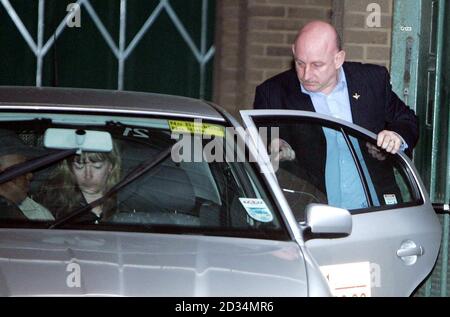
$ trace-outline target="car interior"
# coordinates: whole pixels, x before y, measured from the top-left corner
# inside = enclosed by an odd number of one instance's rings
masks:
[[[174,163],[169,157],[156,167],[121,189],[117,194],[119,212],[110,221],[115,223],[130,224],[174,225],[218,227],[223,226],[246,227],[255,225],[254,221],[249,218],[239,201],[239,197],[243,197],[244,193],[237,183],[228,163],[186,162]],[[122,161],[122,176],[127,174],[143,161],[157,155],[169,142],[173,142],[165,131],[154,129],[149,131],[150,142],[137,138],[124,137],[121,129],[109,129],[120,149]],[[10,123],[10,128],[21,126],[21,130],[16,132],[25,144],[34,147],[43,148],[43,134],[46,125],[39,121],[18,124]],[[30,198],[35,196],[48,179],[56,165],[34,171],[29,194]],[[220,198],[224,195],[229,198],[228,203]],[[105,127],[89,127],[89,129],[101,128]]]

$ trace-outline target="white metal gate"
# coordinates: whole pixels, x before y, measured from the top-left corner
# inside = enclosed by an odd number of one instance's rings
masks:
[[[36,86],[41,87],[42,83],[43,59],[57,39],[76,15],[81,13],[81,9],[84,8],[114,55],[118,62],[118,67],[117,71],[118,75],[117,90],[123,90],[124,84],[124,78],[125,62],[144,36],[161,14],[162,12],[166,12],[176,29],[187,44],[199,65],[200,75],[200,79],[199,98],[204,98],[205,92],[206,64],[213,58],[215,51],[214,44],[207,48],[207,38],[208,22],[207,18],[208,4],[209,0],[202,0],[202,12],[201,35],[200,48],[195,44],[191,36],[173,8],[169,0],[160,0],[159,3],[127,46],[126,41],[127,0],[115,0],[120,2],[120,27],[118,45],[104,25],[89,0],[79,0],[74,2],[67,14],[62,20],[52,35],[44,43],[44,20],[45,0],[33,0],[38,2],[38,16],[37,39],[36,41],[27,29],[11,4],[9,0],[0,0],[5,9],[29,47],[36,57]]]

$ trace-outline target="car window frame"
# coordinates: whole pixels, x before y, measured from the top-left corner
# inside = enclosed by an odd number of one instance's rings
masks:
[[[405,181],[407,181],[411,190],[412,202],[397,203],[399,204],[375,206],[372,198],[368,201],[372,204],[368,207],[360,209],[350,210],[351,214],[361,214],[374,212],[388,210],[392,210],[409,207],[420,206],[424,204],[424,200],[418,184],[412,172],[413,172],[402,155],[407,155],[403,153],[399,153],[392,155],[392,159],[398,166],[392,165],[394,167],[402,168],[403,173],[406,177]],[[346,139],[347,145],[351,148],[352,156],[357,165],[358,172],[361,173],[364,180],[363,186],[368,187],[367,178],[362,169],[361,163],[356,155],[354,146],[349,137],[355,137],[358,141],[362,139],[376,145],[376,137],[372,137],[350,127],[342,127],[342,131]]]
[[[172,120],[193,122],[196,120],[201,119],[203,123],[219,125],[225,128],[229,127],[236,128],[230,121],[225,118],[221,118],[221,120],[204,117],[196,117],[184,116],[179,114],[173,115],[166,113],[141,112],[141,113],[122,111],[119,109],[109,112],[108,110],[96,111],[89,111],[85,109],[64,108],[47,106],[43,109],[24,107],[15,108],[13,106],[6,109],[0,109],[0,113],[15,113],[26,116],[26,118],[21,117],[15,118],[11,117],[11,120],[4,120],[0,122],[28,121],[35,125],[38,120],[42,120],[47,114],[50,116],[54,115],[97,116],[103,118],[107,118],[106,122],[113,121],[114,118],[119,117],[132,119],[134,118],[140,121],[148,119]],[[208,235],[241,238],[250,238],[271,240],[278,241],[292,241],[292,236],[281,211],[272,196],[265,186],[265,182],[259,177],[258,173],[252,173],[260,184],[261,190],[265,191],[267,199],[269,199],[278,220],[278,227],[277,232],[271,230],[271,237],[264,237],[259,230],[252,230],[247,234],[241,228],[228,228],[226,232],[220,232],[220,228],[196,227],[185,227],[174,225],[159,225],[158,233],[176,233],[176,228],[180,229],[180,234],[201,234]],[[2,224],[1,228],[19,228],[46,229],[51,222],[45,221],[31,221],[27,220],[23,221],[16,219],[10,219]],[[93,225],[92,228],[100,228],[100,231],[113,231],[118,232],[127,231],[147,233],[152,233],[144,229],[136,230],[132,224],[128,225],[131,230],[117,224],[117,230],[109,224],[105,223],[104,225]],[[235,162],[232,168],[233,177],[235,177],[237,172],[238,176],[252,177],[239,162]],[[254,192],[255,186],[248,180],[235,179],[243,187],[245,191]],[[80,225],[74,224],[63,227],[64,229],[79,230],[90,230]],[[103,127],[102,120],[98,120],[94,123],[86,122],[99,127]],[[248,167],[254,171],[254,165],[250,162],[245,160],[244,164],[248,164]],[[72,125],[69,123],[64,123],[58,122],[57,125]],[[130,127],[135,125],[128,123],[123,127]],[[31,119],[32,115],[36,115],[36,119]],[[107,230],[109,226],[112,230]],[[135,127],[141,127],[136,124]]]
[[[240,111],[243,120],[247,127],[250,125],[258,128],[253,120],[256,116],[260,119],[267,118],[267,120],[274,120],[274,118],[283,118],[292,122],[299,123],[299,121],[312,124],[319,124],[321,128],[328,127],[333,129],[342,133],[351,152],[353,160],[357,170],[366,195],[369,194],[370,200],[366,198],[368,203],[370,203],[369,207],[358,209],[348,210],[352,215],[356,215],[419,206],[424,205],[426,200],[418,178],[415,175],[416,172],[411,164],[407,161],[407,157],[405,153],[399,152],[394,155],[394,159],[407,177],[406,181],[408,181],[414,196],[414,201],[410,202],[391,205],[374,206],[368,185],[367,180],[352,143],[350,137],[362,138],[367,141],[376,144],[376,134],[362,127],[349,122],[326,115],[308,111],[281,109],[260,109],[256,110],[244,110]]]

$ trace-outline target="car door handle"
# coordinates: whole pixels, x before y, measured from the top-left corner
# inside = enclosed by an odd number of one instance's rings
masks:
[[[422,246],[413,246],[415,247],[411,247],[401,248],[397,250],[397,256],[401,258],[403,257],[414,256],[422,256],[424,252]]]

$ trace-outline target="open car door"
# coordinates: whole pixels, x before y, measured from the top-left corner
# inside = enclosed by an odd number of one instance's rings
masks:
[[[320,266],[328,280],[332,291],[337,296],[409,296],[430,273],[436,261],[440,245],[441,227],[422,182],[412,163],[404,153],[392,155],[377,147],[376,135],[367,130],[347,122],[313,112],[278,110],[250,110],[240,111],[246,129],[259,151],[273,150],[273,142],[289,144],[292,154],[277,162],[277,153],[269,153],[278,183],[290,207],[291,211],[298,222],[304,221],[306,206],[312,203],[324,204],[347,209],[352,214],[353,228],[351,235],[343,237],[317,237],[304,230],[303,235],[306,246]],[[267,129],[265,141],[257,132]]]

